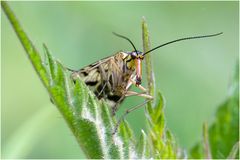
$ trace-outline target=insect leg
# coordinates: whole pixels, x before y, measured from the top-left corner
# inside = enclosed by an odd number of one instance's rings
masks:
[[[148,99],[152,99],[154,98],[150,95],[146,94],[147,88],[146,90],[143,86],[139,85],[136,85],[135,81],[132,79],[130,79],[127,85],[126,90],[122,97],[118,100],[119,101],[115,103],[117,104],[112,108],[112,114],[114,117],[116,110],[117,112],[118,107],[120,103],[125,97],[126,96],[140,96]],[[128,90],[132,84],[135,84],[137,87],[143,91],[143,93],[140,93],[132,91],[128,91]]]
[[[108,86],[108,88],[110,88],[109,79],[109,70],[108,71],[106,72],[102,65],[99,65],[99,69],[101,74],[101,78],[103,82],[102,81],[103,85],[99,93],[98,94],[98,98],[102,93],[102,91],[104,95],[106,93],[104,92],[103,92],[106,87]],[[108,70],[109,68],[108,66]],[[105,95],[104,96],[105,98]]]
[[[138,105],[126,110],[124,114],[121,116],[116,125],[112,133],[114,135],[116,133],[118,128],[120,124],[127,115],[131,112],[143,106],[149,102],[150,100],[151,102],[151,99],[147,99],[149,100],[146,100],[142,103]]]
[[[110,62],[111,66],[112,64],[111,68],[115,68],[118,73],[119,71],[119,74],[122,74],[123,73],[121,69],[119,68],[118,63],[117,65],[114,59],[115,58],[111,58],[110,60],[111,64]]]
[[[146,93],[146,92],[139,93],[137,92],[131,91],[127,91],[125,95],[125,96],[129,96],[127,97],[132,96],[138,96],[143,97],[149,99],[153,99],[153,97],[151,95],[147,94]]]
[[[109,82],[111,90],[114,94],[117,92],[117,94],[120,98],[118,100],[114,101],[116,105],[112,106],[112,116],[114,116],[117,110],[119,105],[123,100],[125,98],[125,94],[127,90],[126,91],[125,85],[122,89],[121,87],[122,83],[126,83],[122,81],[122,77],[123,73],[122,69],[119,65],[115,60],[116,59],[112,58],[110,59],[108,76],[111,82]]]
[[[145,92],[148,90],[141,85],[136,85],[136,82],[132,79],[130,79],[131,83],[133,84],[138,88]]]
[[[105,94],[103,92],[107,85],[107,82],[105,82],[100,92],[99,92],[97,97],[100,97],[102,93]],[[104,94],[104,96],[105,96],[105,95]]]
[[[112,115],[114,116],[116,112],[121,101],[125,98],[126,94],[128,91],[128,90],[132,84],[133,84],[131,80],[129,80],[125,91],[124,93],[121,97],[116,103],[114,107],[112,109]]]

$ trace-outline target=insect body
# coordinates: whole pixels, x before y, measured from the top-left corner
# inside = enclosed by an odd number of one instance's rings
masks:
[[[138,52],[119,52],[114,55],[103,59],[83,68],[78,71],[73,71],[71,78],[76,79],[79,75],[84,81],[96,95],[98,99],[104,98],[108,103],[111,107],[114,115],[117,108],[117,104],[121,103],[125,96],[137,95],[139,93],[128,91],[132,84],[134,84],[144,92],[147,90],[141,86],[141,63],[144,57]],[[148,98],[152,98],[151,96],[143,93],[139,95]]]
[[[117,52],[115,55],[107,57],[85,67],[77,71],[69,69],[72,73],[73,80],[75,80],[80,76],[82,80],[86,83],[94,93],[98,99],[105,99],[108,103],[112,109],[112,114],[114,115],[117,109],[118,104],[122,102],[126,96],[130,96],[135,95],[144,97],[150,99],[154,98],[146,93],[147,90],[141,86],[142,76],[142,61],[145,55],[157,49],[166,45],[180,41],[192,39],[211,37],[216,36],[223,33],[220,33],[209,35],[190,37],[182,38],[171,41],[158,46],[144,53],[136,50],[135,46],[130,39],[121,35],[114,33],[117,36],[125,39],[130,42],[134,49],[134,51],[130,52]],[[144,92],[139,93],[128,90],[133,84]]]

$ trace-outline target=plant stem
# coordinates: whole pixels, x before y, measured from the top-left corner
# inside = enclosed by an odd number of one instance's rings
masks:
[[[49,81],[46,69],[44,67],[40,56],[30,40],[22,28],[19,22],[13,12],[5,1],[1,1],[1,5],[7,17],[12,25],[12,26],[24,48],[35,69],[37,73],[40,77],[45,86],[49,86]]]
[[[207,123],[204,123],[203,126],[203,136],[204,150],[205,158],[208,159],[212,159],[211,151],[209,143],[208,130],[208,128]]]
[[[146,74],[147,76],[148,93],[149,94],[152,96],[154,96],[154,76],[152,67],[151,54],[146,54],[145,57]],[[146,52],[149,50],[150,50],[150,44],[148,28],[146,22],[145,17],[143,17],[142,22],[142,31],[143,47],[143,51]],[[152,102],[148,102],[149,106],[151,103]]]

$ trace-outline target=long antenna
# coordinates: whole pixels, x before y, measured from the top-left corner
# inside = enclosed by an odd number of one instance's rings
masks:
[[[137,51],[132,41],[128,38],[122,35],[118,34],[114,32],[112,32],[114,35],[125,39],[130,42],[134,49],[136,53]]]
[[[204,38],[217,36],[222,34],[224,32],[222,32],[218,33],[209,35],[196,36],[192,37],[187,37],[178,39],[171,41],[168,42],[160,45],[142,54],[145,55],[146,55],[146,54],[151,52],[159,48],[167,45],[173,43],[186,40],[195,39]]]

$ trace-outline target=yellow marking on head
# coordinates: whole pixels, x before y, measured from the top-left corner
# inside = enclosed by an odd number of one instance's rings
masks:
[[[135,58],[138,58],[142,60],[143,58],[144,60],[144,56],[143,55],[139,55]]]
[[[127,68],[131,70],[135,70],[136,66],[135,65],[135,59],[133,59],[131,55],[128,55],[128,57],[126,57],[125,61],[127,65]]]

